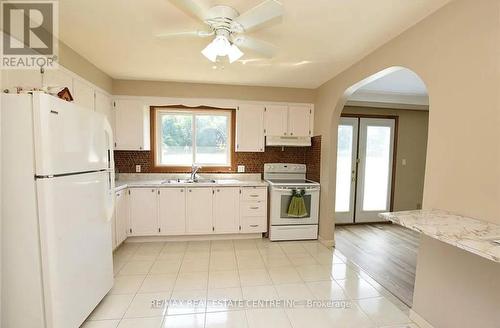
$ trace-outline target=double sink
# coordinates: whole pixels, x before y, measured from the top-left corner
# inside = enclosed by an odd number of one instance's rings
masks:
[[[164,180],[160,183],[163,184],[199,184],[197,183],[204,184],[211,184],[211,183],[215,184],[216,182],[216,180],[212,179],[167,179],[169,180]]]

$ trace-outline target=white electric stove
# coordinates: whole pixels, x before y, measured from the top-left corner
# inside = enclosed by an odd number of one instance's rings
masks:
[[[320,189],[320,184],[316,182],[306,179],[306,173],[307,169],[306,165],[302,164],[270,163],[264,165],[264,179],[269,183],[270,217],[269,237],[271,241],[296,240],[302,240],[317,239],[318,235],[319,201]],[[305,215],[300,217],[289,215],[288,211],[294,190],[302,192],[306,211]]]

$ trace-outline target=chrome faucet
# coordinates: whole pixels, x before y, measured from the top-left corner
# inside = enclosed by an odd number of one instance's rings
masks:
[[[190,180],[195,181],[197,180],[196,176],[199,169],[203,168],[202,167],[198,165],[194,164],[193,163],[190,176]]]

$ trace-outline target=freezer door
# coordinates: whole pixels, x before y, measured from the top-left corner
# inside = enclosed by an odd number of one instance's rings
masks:
[[[104,115],[43,93],[34,93],[33,98],[35,152],[36,164],[36,174],[42,176],[91,171],[109,168],[109,132],[105,125],[106,121]]]
[[[85,319],[111,288],[113,284],[111,225],[107,200],[109,188],[108,172],[100,172],[41,179],[36,180],[37,189],[41,248],[42,270],[47,327],[56,328],[78,328]]]

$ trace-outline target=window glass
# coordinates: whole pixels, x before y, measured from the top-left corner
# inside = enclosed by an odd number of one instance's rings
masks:
[[[167,111],[159,110],[156,117],[157,123],[157,127],[156,164],[162,166],[190,166],[194,164],[205,166],[231,166],[231,112],[227,111],[205,111],[181,112]]]

